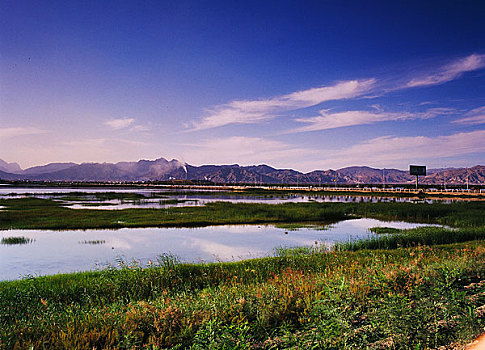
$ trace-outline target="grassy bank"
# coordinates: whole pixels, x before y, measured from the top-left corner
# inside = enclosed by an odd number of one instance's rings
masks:
[[[76,209],[64,208],[54,201],[46,199],[32,198],[1,200],[0,202],[8,209],[0,212],[0,229],[9,229],[13,228],[26,229],[77,229],[100,228],[143,227],[173,227],[182,226],[186,227],[227,224],[320,221],[334,222],[345,219],[349,216],[340,208],[312,203],[305,203],[299,204],[291,203],[276,205],[239,203],[235,204],[218,202],[199,207],[175,207],[164,209],[134,209],[112,210]]]
[[[178,264],[169,257],[162,258],[158,265],[143,269],[134,265],[117,270],[61,275],[0,283],[0,348],[37,349],[142,349],[182,348],[199,349],[265,349],[298,348],[353,349],[375,348],[416,349],[432,348],[468,340],[484,327],[483,311],[485,283],[485,242],[473,242],[444,246],[427,247],[423,246],[397,250],[299,254],[238,262],[198,265]]]
[[[415,229],[403,230],[399,233],[395,233],[387,235],[373,236],[369,238],[350,242],[336,243],[334,248],[337,250],[354,251],[366,249],[392,249],[412,247],[420,245],[429,245],[448,244],[478,240],[485,240],[485,228],[462,228],[454,230],[450,230],[437,227],[420,227]]]
[[[141,227],[184,227],[229,224],[332,222],[358,216],[371,217],[386,220],[400,220],[429,223],[435,223],[457,227],[479,227],[485,225],[485,202],[471,202],[444,204],[438,203],[429,204],[423,203],[310,203],[258,204],[218,202],[196,207],[175,207],[163,209],[131,209],[117,210],[71,209],[62,207],[58,202],[48,199],[32,198],[0,199],[0,205],[7,209],[0,211],[0,229],[79,229],[102,228]]]

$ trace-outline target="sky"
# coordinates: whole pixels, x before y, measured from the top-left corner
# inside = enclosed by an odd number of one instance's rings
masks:
[[[23,168],[55,162],[113,162],[160,158],[175,159],[194,165],[211,164],[269,165],[278,168],[291,168],[305,172],[355,166],[407,169],[410,164],[426,165],[430,168],[467,167],[485,163],[485,2],[465,0],[415,1],[264,1],[104,1],[50,1],[0,0],[0,160],[17,163]]]

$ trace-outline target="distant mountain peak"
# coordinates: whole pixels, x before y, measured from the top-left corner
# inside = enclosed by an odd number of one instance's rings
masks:
[[[5,172],[8,173],[18,173],[22,172],[22,168],[20,167],[18,163],[9,163],[1,159],[0,160],[0,170]]]
[[[336,183],[357,184],[410,184],[415,182],[414,176],[409,175],[408,171],[387,168],[379,169],[366,166],[352,166],[334,170],[316,170],[306,173],[291,169],[277,169],[265,164],[242,166],[236,163],[228,165],[209,165],[193,166],[175,159],[168,160],[162,157],[153,160],[142,159],[135,162],[101,163],[88,162],[80,164],[72,163],[52,163],[42,166],[33,167],[23,170],[15,163],[10,163],[0,160],[0,179],[9,180],[66,181],[117,181],[121,182],[182,180],[199,181],[210,181],[218,183],[261,183],[290,184],[294,183],[303,184],[332,184]],[[466,168],[448,168],[428,171],[428,176],[423,176],[419,182],[425,184],[485,184],[485,166],[477,166]]]

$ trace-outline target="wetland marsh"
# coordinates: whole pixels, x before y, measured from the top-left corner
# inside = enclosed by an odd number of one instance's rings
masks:
[[[195,228],[128,228],[112,230],[101,229],[93,230],[16,230],[0,231],[0,240],[9,240],[11,235],[23,235],[23,243],[36,242],[27,246],[0,246],[0,280],[52,274],[102,269],[107,267],[135,261],[142,266],[148,266],[150,261],[156,261],[160,255],[166,254],[175,256],[180,261],[189,263],[227,261],[235,261],[274,255],[276,249],[302,246],[329,249],[337,242],[348,242],[372,236],[369,228],[379,226],[391,226],[397,229],[407,229],[425,225],[402,222],[384,222],[373,219],[353,219],[332,224],[306,225],[295,227],[268,225],[226,225]]]
[[[230,202],[226,194],[204,194],[221,200],[190,206],[173,202],[161,208],[136,208],[109,210],[99,207],[76,209],[65,207],[68,201],[89,202],[157,200],[162,201],[180,200],[164,193],[153,195],[104,191],[95,193],[19,193],[0,197],[0,236],[34,240],[30,244],[0,245],[4,278],[13,280],[0,282],[0,345],[8,348],[191,349],[374,348],[389,346],[397,349],[430,348],[466,343],[485,327],[485,202],[404,201],[391,200],[330,202],[310,200],[301,202]],[[63,274],[56,273],[92,269],[91,271]]]

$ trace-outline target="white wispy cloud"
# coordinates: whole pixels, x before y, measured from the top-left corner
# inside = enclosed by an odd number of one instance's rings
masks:
[[[113,130],[118,131],[129,132],[127,133],[136,132],[146,132],[151,130],[150,123],[148,125],[136,123],[136,119],[132,118],[120,118],[116,119],[111,119],[104,122],[104,124]]]
[[[437,85],[453,80],[459,77],[464,73],[480,69],[485,67],[485,55],[481,54],[473,54],[466,57],[462,58],[442,67],[436,71],[411,80],[405,85],[408,87],[413,87]]]
[[[352,146],[348,148],[334,151],[331,152],[332,157],[322,160],[321,164],[331,164],[331,166],[364,165],[379,166],[384,166],[388,167],[392,164],[407,164],[417,161],[426,161],[466,155],[476,153],[485,152],[485,130],[479,130],[471,132],[433,137],[418,136],[410,137],[397,137],[385,136],[372,139]]]
[[[279,141],[254,137],[233,136],[225,138],[212,138],[203,140],[195,144],[190,144],[180,145],[187,147],[187,151],[183,156],[189,163],[196,164],[232,164],[236,161],[242,165],[267,163],[270,164],[285,164],[290,167],[293,159],[304,156],[314,151],[312,151]]]
[[[477,131],[432,137],[422,136],[403,137],[395,136],[385,136],[371,139],[345,148],[329,150],[307,148],[284,142],[256,137],[244,137],[238,136],[223,138],[214,138],[203,140],[199,143],[180,145],[187,148],[184,157],[190,164],[232,164],[236,162],[242,165],[260,164],[264,163],[279,168],[290,168],[308,171],[319,169],[338,168],[351,165],[363,165],[385,167],[395,167],[404,169],[414,162],[419,162],[439,164],[440,159],[446,159],[485,152],[485,130],[477,130]]]
[[[49,131],[35,127],[10,127],[8,128],[0,128],[0,139],[4,139],[9,138],[21,136],[40,134],[44,134],[49,132]]]
[[[375,78],[360,80],[354,80],[342,81],[330,86],[326,86],[299,91],[267,99],[243,100],[237,100],[208,109],[207,115],[199,120],[185,124],[189,131],[195,131],[219,127],[231,124],[255,124],[273,119],[286,112],[319,105],[327,101],[348,99],[381,97],[389,92],[417,87],[431,86],[445,83],[458,78],[464,73],[480,69],[485,67],[485,54],[472,54],[471,55],[458,59],[433,71],[424,73],[403,83],[401,77],[394,77],[394,83],[390,83],[392,77],[379,81]],[[376,113],[360,111],[349,111],[340,113],[340,115],[330,114],[325,109],[320,112],[320,116],[309,118],[300,118],[295,121],[311,124],[306,127],[301,128],[301,131],[317,130],[352,125],[373,123],[381,121],[415,118],[423,118],[424,114],[419,115],[406,113]],[[333,117],[338,117],[339,124]]]
[[[321,110],[319,116],[304,118],[296,118],[295,121],[308,124],[308,125],[293,130],[290,132],[301,132],[323,130],[343,127],[367,124],[391,120],[408,119],[410,115],[409,113],[376,113],[365,111],[350,111],[330,113],[329,110]]]
[[[407,112],[384,112],[377,108],[377,112],[361,111],[356,110],[352,111],[336,112],[331,113],[329,110],[321,110],[319,116],[304,118],[296,118],[294,121],[309,124],[305,126],[291,130],[288,133],[313,131],[360,125],[376,123],[378,122],[391,121],[414,119],[426,119],[435,117],[439,115],[452,113],[455,110],[446,108],[434,108],[424,112],[415,113]]]
[[[141,141],[127,139],[113,138],[88,138],[86,139],[72,140],[60,143],[65,147],[91,148],[96,149],[102,149],[121,144],[129,146],[143,146],[148,144]]]
[[[83,138],[64,141],[53,144],[39,151],[44,153],[42,158],[48,159],[54,155],[57,157],[52,161],[70,161],[78,163],[89,162],[113,162],[140,159],[140,155],[145,155],[149,150],[153,148],[153,145],[141,141],[121,138],[104,138]]]
[[[120,118],[116,119],[111,119],[104,122],[105,125],[115,130],[118,130],[127,128],[131,126],[135,122],[135,118]]]
[[[482,107],[478,108],[477,108],[470,111],[465,114],[464,117],[453,121],[453,123],[467,125],[472,125],[485,124],[485,106]]]
[[[288,94],[268,99],[252,100],[239,100],[233,101],[227,104],[216,106],[208,111],[209,115],[198,121],[193,122],[191,126],[193,130],[200,130],[218,127],[230,124],[249,124],[256,123],[275,118],[281,113],[289,111],[317,105],[326,101],[355,98],[363,95],[371,91],[374,87],[375,83],[375,79],[368,79],[366,80],[354,80],[339,82],[331,86],[327,86],[298,91]]]
[[[138,132],[146,132],[151,130],[151,129],[148,125],[136,124],[138,125],[134,125],[131,129],[131,131]]]

